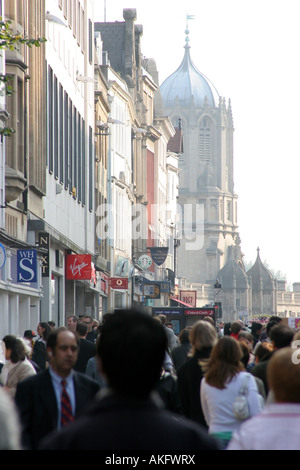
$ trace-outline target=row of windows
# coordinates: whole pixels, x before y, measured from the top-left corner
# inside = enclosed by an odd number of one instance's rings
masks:
[[[48,138],[47,161],[48,170],[69,192],[73,194],[82,205],[86,205],[87,201],[86,174],[87,168],[89,177],[88,186],[88,198],[89,210],[93,210],[93,171],[94,159],[93,132],[90,126],[88,130],[88,137],[85,121],[77,110],[74,104],[53,72],[53,70],[49,65],[48,70]],[[86,138],[88,138],[88,155],[86,155]]]
[[[84,8],[82,6],[80,0],[58,0],[59,6],[63,13],[64,17],[68,23],[68,25],[72,30],[75,38],[77,38],[77,42],[80,47],[82,52],[86,51],[85,50],[84,41],[85,43],[85,34],[86,20]],[[89,18],[88,26],[89,30],[88,32],[89,62],[92,63],[93,61],[93,31],[92,22]]]

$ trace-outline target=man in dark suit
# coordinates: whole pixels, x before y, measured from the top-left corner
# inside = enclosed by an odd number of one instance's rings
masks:
[[[140,450],[181,450],[217,450],[218,446],[213,438],[199,425],[186,420],[182,417],[159,407],[155,400],[152,393],[160,378],[161,370],[167,345],[167,337],[161,324],[146,313],[139,311],[118,310],[104,323],[97,345],[97,359],[108,385],[99,395],[103,394],[75,423],[47,438],[40,446],[45,450]]]
[[[61,421],[68,411],[68,421],[73,421],[84,407],[93,400],[100,388],[97,382],[73,369],[78,353],[78,341],[74,333],[63,327],[53,331],[47,339],[47,352],[50,364],[48,369],[21,382],[17,388],[15,399],[19,411],[22,428],[22,443],[25,449],[37,449],[41,439],[53,431],[59,429],[67,423]],[[63,392],[63,406],[60,400]]]

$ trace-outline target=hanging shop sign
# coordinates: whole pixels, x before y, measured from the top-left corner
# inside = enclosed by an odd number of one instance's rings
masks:
[[[157,284],[151,283],[144,283],[143,286],[143,294],[146,298],[155,299],[159,299],[160,297],[160,286],[158,282]]]
[[[128,278],[111,278],[110,280],[110,284],[112,289],[128,289]]]
[[[50,261],[49,252],[49,242],[50,238],[49,233],[44,232],[40,232],[42,233],[39,233],[39,240],[38,238],[39,247],[45,248],[47,251],[46,253],[42,255],[41,267],[42,269],[42,277],[49,277],[49,259]]]
[[[91,286],[95,288],[97,285],[97,275],[95,266],[93,262],[91,264],[91,278],[90,280]]]
[[[144,254],[140,256],[138,260],[138,265],[142,268],[147,270],[152,264],[152,259],[149,255],[145,254]]]
[[[1,243],[0,246],[0,269],[3,269],[1,268],[5,265],[6,259],[6,252],[4,247]]]
[[[180,300],[192,306],[192,307],[196,307],[197,299],[197,291],[187,290],[180,290]]]
[[[168,247],[149,247],[150,252],[152,259],[157,266],[161,266],[165,261],[167,257],[168,253]]]
[[[37,250],[32,250],[26,249],[28,250],[19,249],[21,250],[17,250],[17,282],[28,282],[32,283],[37,282]]]
[[[109,279],[108,275],[107,275],[102,272],[100,272],[100,283],[101,291],[105,294],[107,295],[109,291],[108,287],[109,283]]]
[[[91,280],[92,272],[91,259],[91,255],[86,254],[82,255],[66,255],[66,280]]]
[[[118,256],[118,259],[117,264],[115,269],[115,273],[117,276],[124,277],[128,277],[129,262],[128,258],[122,257],[123,256]]]
[[[170,293],[171,291],[171,285],[170,281],[161,281],[160,284],[160,292],[163,293]]]

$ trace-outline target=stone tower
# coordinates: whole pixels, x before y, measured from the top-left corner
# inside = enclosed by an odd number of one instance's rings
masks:
[[[160,88],[165,114],[169,115],[175,127],[181,122],[184,139],[184,150],[180,160],[179,205],[182,217],[178,225],[180,244],[178,252],[178,278],[186,279],[190,283],[214,284],[218,273],[226,263],[228,255],[228,247],[234,245],[238,237],[237,226],[237,196],[234,191],[233,170],[233,137],[234,127],[230,99],[227,104],[210,82],[195,66],[191,58],[188,31],[187,32],[185,50],[182,62],[178,69],[163,82]]]

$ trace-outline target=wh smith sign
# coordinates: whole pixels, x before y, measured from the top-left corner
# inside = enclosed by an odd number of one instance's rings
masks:
[[[17,250],[17,282],[37,282],[37,250]]]

